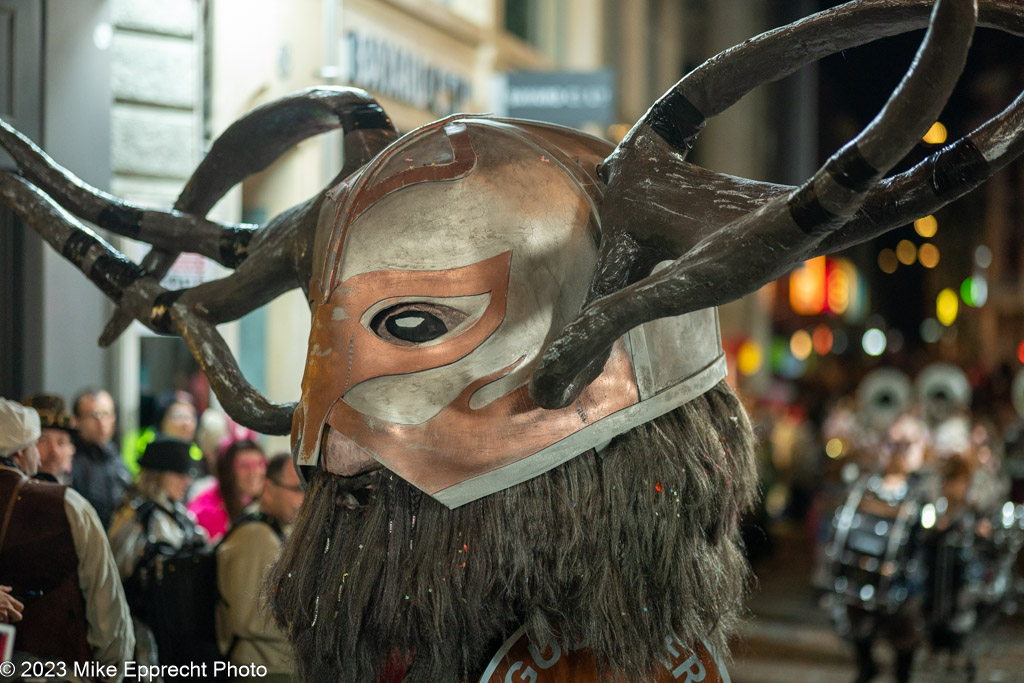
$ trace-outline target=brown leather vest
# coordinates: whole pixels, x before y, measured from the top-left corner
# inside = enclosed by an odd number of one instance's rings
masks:
[[[19,471],[0,466],[0,524],[19,481],[25,480],[14,503],[6,537],[0,550],[0,584],[12,586],[12,593],[25,604],[22,621],[16,624],[15,648],[45,660],[75,661],[86,662],[93,659],[88,642],[84,600],[78,585],[77,567],[78,561],[64,504],[65,486],[29,480]]]

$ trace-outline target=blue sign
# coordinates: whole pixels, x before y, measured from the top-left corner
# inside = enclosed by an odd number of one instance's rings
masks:
[[[532,119],[574,127],[580,127],[586,124],[594,124],[604,127],[615,121],[614,75],[609,69],[589,72],[512,72],[508,74],[504,96],[504,114],[510,117]]]

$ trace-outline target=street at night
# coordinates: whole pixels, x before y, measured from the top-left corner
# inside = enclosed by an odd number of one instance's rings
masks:
[[[232,681],[236,683],[1024,683],[1024,0],[0,0],[0,683]]]
[[[820,604],[820,593],[811,586],[812,559],[805,529],[799,525],[780,524],[773,527],[774,554],[755,563],[757,579],[750,603],[751,615],[733,649],[734,660],[730,672],[733,683],[846,683],[855,679],[856,671],[851,647],[836,635],[825,608]],[[1024,681],[1024,614],[1004,616],[991,628],[975,634],[977,645],[978,683],[1016,683]],[[943,657],[933,655],[923,648],[916,658],[912,681],[916,683],[963,683],[968,680],[962,672],[947,670]],[[875,679],[880,683],[891,683],[891,649],[883,642],[876,644],[876,655],[883,673]]]

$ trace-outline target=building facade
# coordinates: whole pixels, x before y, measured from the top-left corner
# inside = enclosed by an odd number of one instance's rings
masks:
[[[34,115],[3,113],[36,140],[57,160],[95,186],[145,206],[170,207],[209,144],[229,124],[253,108],[296,90],[316,85],[351,85],[371,91],[402,132],[457,111],[505,113],[509,72],[612,73],[612,125],[579,122],[591,132],[616,140],[684,72],[715,52],[766,29],[771,19],[756,0],[684,3],[673,0],[111,0],[0,0],[0,15],[17,20],[23,52],[39,62],[34,72],[19,65],[18,101],[37,100]],[[0,393],[13,396],[46,390],[70,396],[86,385],[110,386],[120,403],[123,429],[133,429],[145,413],[145,400],[177,387],[202,391],[194,364],[179,339],[158,337],[136,322],[107,350],[95,345],[113,311],[111,304],[67,263],[22,226],[3,230],[6,272],[0,280],[8,297],[2,341],[5,360]],[[275,402],[298,398],[309,327],[308,305],[295,290],[237,322],[219,327],[247,378]],[[210,214],[219,220],[261,223],[321,190],[342,166],[340,134],[327,134],[302,143],[230,192]],[[756,93],[710,124],[695,152],[700,163],[724,171],[763,179],[770,145],[764,128],[765,97]],[[223,275],[223,269],[195,255],[184,254],[164,280],[169,287],[183,287]],[[726,332],[768,325],[763,306],[741,302],[722,312]],[[146,254],[147,246],[112,236],[111,241],[137,262]],[[25,41],[25,26],[33,27],[35,40]]]

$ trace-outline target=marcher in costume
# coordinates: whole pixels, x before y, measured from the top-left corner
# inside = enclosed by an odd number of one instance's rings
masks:
[[[749,423],[725,376],[714,306],[750,293],[806,259],[863,241],[931,212],[976,186],[1024,150],[1022,100],[917,167],[882,181],[936,120],[960,73],[976,20],[976,3],[957,0],[856,0],[743,44],[698,67],[657,102],[617,147],[559,126],[457,115],[398,138],[389,119],[365,92],[318,88],[263,106],[233,125],[217,141],[170,213],[142,209],[91,193],[65,192],[69,178],[9,128],[0,141],[37,184],[68,200],[72,212],[156,245],[143,270],[89,234],[26,181],[6,176],[0,186],[6,201],[120,304],[104,341],[111,341],[131,318],[187,341],[225,409],[242,424],[266,433],[292,433],[295,460],[308,481],[307,501],[268,588],[276,619],[289,631],[304,680],[463,682],[494,675],[561,673],[553,645],[589,676],[648,681],[660,675],[710,680],[739,611],[746,568],[736,544],[737,517],[750,503],[754,488]],[[727,177],[693,165],[685,159],[706,118],[722,112],[751,89],[849,47],[928,25],[929,30],[905,79],[879,117],[798,188]],[[314,319],[299,405],[272,404],[243,379],[215,324],[239,317],[295,286],[307,293]],[[211,223],[202,217],[225,191],[303,138],[333,127],[345,130],[345,166],[330,187],[260,229]],[[237,269],[220,281],[177,292],[162,290],[158,280],[184,247]],[[1024,18],[1014,1],[982,0],[982,23],[1014,32]],[[519,657],[521,627],[532,664]]]

